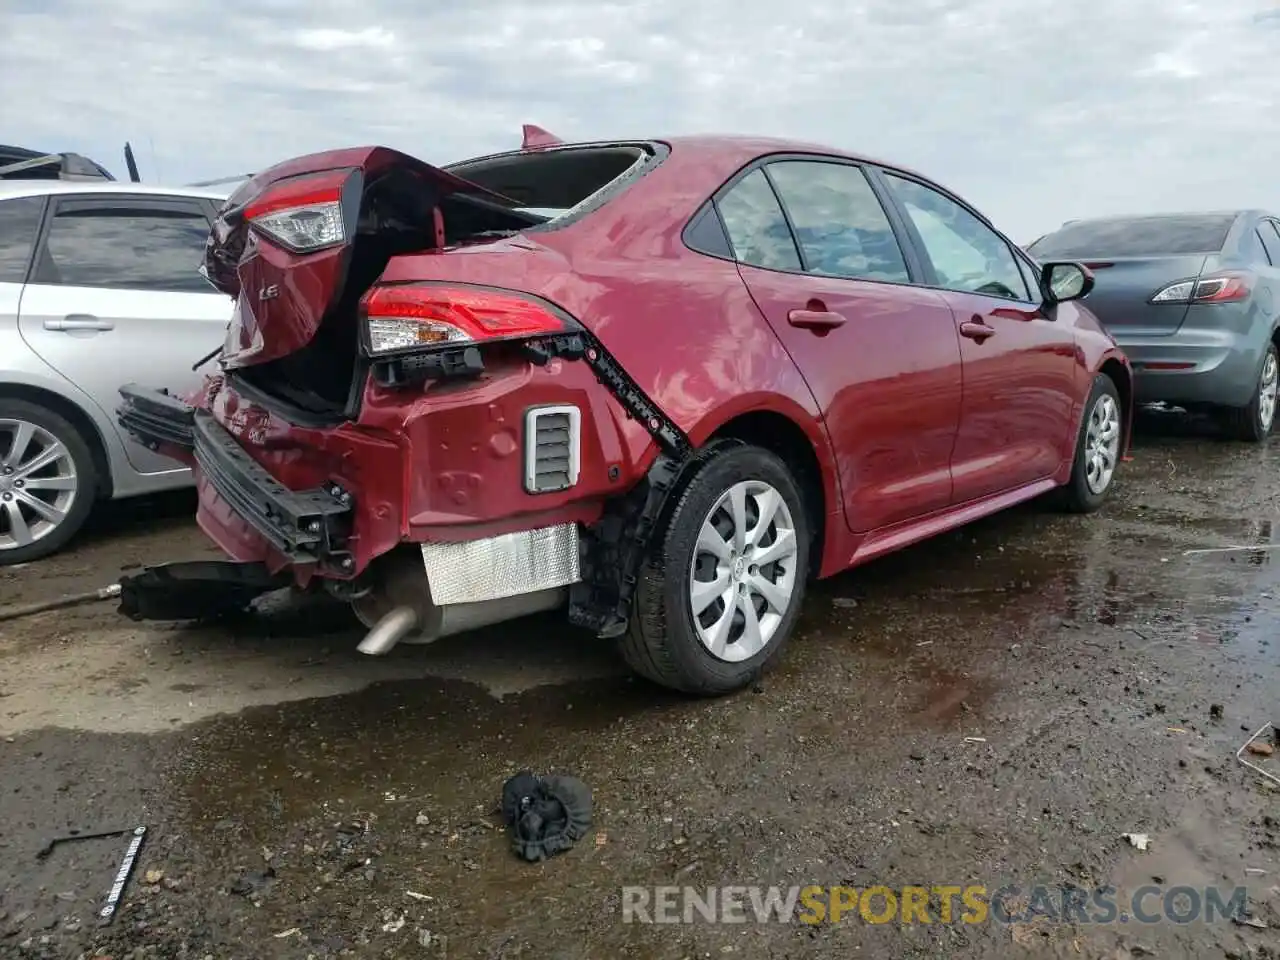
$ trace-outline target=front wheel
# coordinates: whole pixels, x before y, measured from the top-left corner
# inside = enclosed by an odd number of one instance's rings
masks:
[[[1117,388],[1108,375],[1100,373],[1096,376],[1087,402],[1077,439],[1072,471],[1069,481],[1061,491],[1061,503],[1069,511],[1079,513],[1093,512],[1101,507],[1110,491],[1121,456],[1123,431],[1122,406]]]
[[[1280,386],[1280,357],[1274,344],[1268,343],[1259,372],[1253,396],[1249,404],[1240,408],[1229,408],[1223,411],[1222,424],[1228,434],[1235,439],[1247,442],[1260,443],[1268,439],[1273,427],[1277,405],[1277,397]]]
[[[630,625],[620,644],[622,655],[633,670],[652,681],[681,692],[709,696],[725,694],[746,686],[782,652],[798,617],[806,583],[812,534],[801,490],[786,465],[770,451],[748,445],[735,445],[708,460],[681,491],[665,525],[655,533],[654,545],[637,582]]]

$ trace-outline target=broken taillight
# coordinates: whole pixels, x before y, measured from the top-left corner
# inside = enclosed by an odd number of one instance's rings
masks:
[[[456,346],[477,345],[497,341],[526,339],[565,332],[565,323],[546,305],[519,293],[447,284],[421,283],[374,287],[362,299],[366,346],[372,357]]]
[[[1246,274],[1230,273],[1174,282],[1158,290],[1149,300],[1154,304],[1169,303],[1173,304],[1238,302],[1247,299],[1251,292],[1251,277]]]
[[[343,187],[353,171],[335,170],[297,177],[276,183],[246,206],[243,216],[265,237],[293,252],[308,254],[344,244],[348,239],[343,206]]]

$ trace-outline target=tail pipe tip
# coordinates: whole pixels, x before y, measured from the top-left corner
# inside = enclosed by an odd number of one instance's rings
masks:
[[[361,653],[374,656],[385,655],[399,642],[415,630],[419,624],[418,614],[411,606],[399,606],[385,614],[368,632],[357,648]]]

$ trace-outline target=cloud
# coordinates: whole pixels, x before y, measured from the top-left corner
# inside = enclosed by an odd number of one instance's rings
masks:
[[[1052,0],[820,0],[788,6],[757,0],[638,0],[634,2],[479,0],[453,6],[405,0],[231,0],[203,9],[166,0],[8,0],[0,14],[6,52],[0,63],[0,128],[11,143],[82,152],[120,171],[123,141],[132,141],[147,178],[182,182],[251,170],[297,153],[377,141],[440,163],[518,145],[521,122],[534,122],[564,137],[586,139],[699,132],[762,133],[823,142],[915,167],[964,195],[1020,240],[1029,240],[1067,218],[1119,212],[1256,205],[1280,209],[1277,71],[1273,51],[1276,4],[1262,0],[1134,0],[1086,7]]]

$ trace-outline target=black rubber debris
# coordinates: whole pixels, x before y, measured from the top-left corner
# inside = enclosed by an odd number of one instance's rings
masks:
[[[503,786],[502,809],[504,819],[510,828],[515,852],[526,861],[537,862],[569,849],[586,834],[591,825],[591,791],[582,781],[570,776],[538,776],[528,771],[521,771],[509,779]]]

